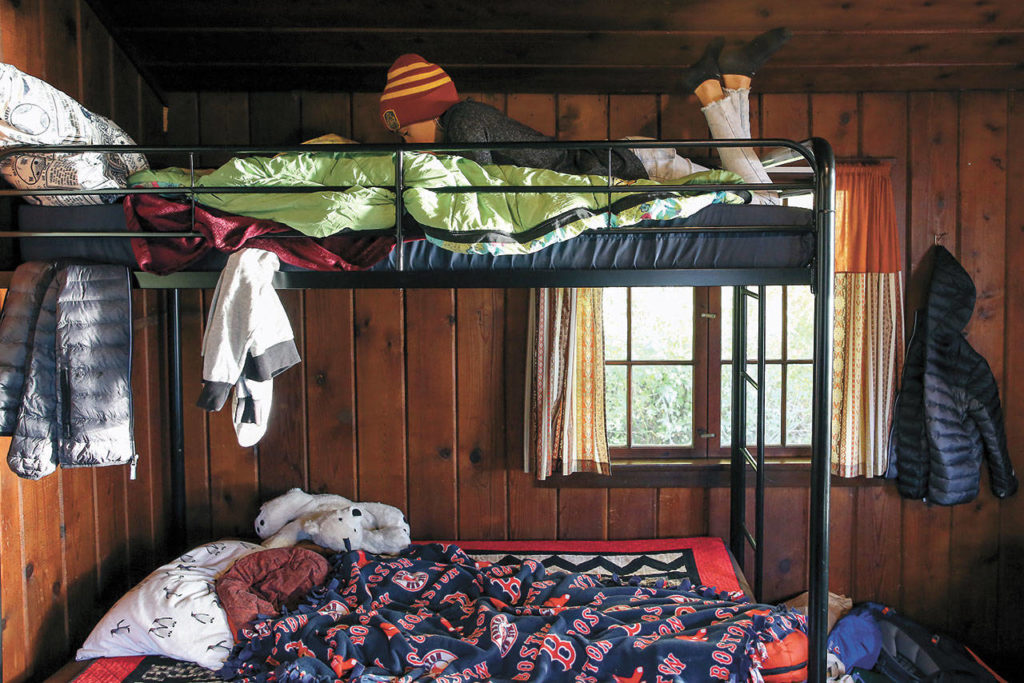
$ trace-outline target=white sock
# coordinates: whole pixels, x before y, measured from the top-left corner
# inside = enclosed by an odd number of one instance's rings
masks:
[[[242,379],[235,385],[232,397],[232,407],[233,421],[239,445],[243,447],[250,447],[256,445],[266,432],[272,403],[273,385],[272,380],[262,382]]]

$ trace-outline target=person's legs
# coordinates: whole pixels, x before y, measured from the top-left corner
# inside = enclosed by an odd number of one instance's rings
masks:
[[[702,109],[714,139],[750,139],[748,89],[728,91],[727,96],[707,104]],[[718,151],[724,168],[738,174],[748,183],[772,183],[754,148],[746,147],[719,147]],[[771,204],[780,204],[777,196],[768,192],[756,192],[753,199],[754,203]]]

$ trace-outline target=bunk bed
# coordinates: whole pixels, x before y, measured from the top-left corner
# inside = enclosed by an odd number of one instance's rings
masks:
[[[416,224],[400,218],[393,229],[394,248],[386,258],[365,271],[333,272],[284,269],[274,277],[277,288],[342,288],[690,286],[734,286],[732,434],[746,434],[749,410],[746,386],[756,390],[756,444],[753,450],[734,439],[731,459],[730,548],[735,558],[745,558],[747,546],[752,547],[754,597],[760,596],[766,535],[764,522],[765,340],[765,286],[809,284],[815,297],[814,318],[813,412],[810,479],[808,668],[809,680],[825,679],[828,592],[830,415],[834,194],[834,157],[828,142],[816,138],[802,144],[786,140],[711,140],[651,142],[647,144],[683,150],[733,146],[785,149],[783,158],[806,161],[812,179],[768,185],[744,185],[742,191],[813,192],[814,209],[793,211],[786,207],[712,206],[682,221],[660,221],[622,228],[595,229],[530,254],[511,256],[453,254],[420,239]],[[202,238],[197,229],[160,233],[128,232],[118,220],[119,205],[88,207],[85,221],[50,208],[21,205],[19,230],[0,231],[0,237],[21,239],[23,255],[32,258],[82,258],[132,264],[132,254],[123,248],[128,237],[154,239]],[[183,550],[186,511],[181,333],[179,294],[182,289],[211,288],[217,283],[217,255],[193,268],[164,275],[134,272],[137,287],[166,290],[170,340],[171,528],[175,550]],[[264,149],[209,146],[191,148],[78,146],[10,148],[4,154],[63,152],[186,154],[192,170],[199,155],[231,153],[240,155],[338,151],[334,145]],[[403,218],[403,162],[408,153],[427,151],[451,155],[477,148],[498,149],[501,144],[445,146],[403,145],[356,145],[346,150],[393,155],[395,215]],[[193,174],[188,186],[83,191],[79,194],[163,194],[184,196],[194,208],[202,193],[268,192],[267,188],[199,187]],[[746,358],[748,301],[758,306],[757,359]],[[609,150],[621,145],[638,146],[635,142],[546,143]],[[69,194],[68,190],[1,190],[0,196]],[[572,192],[572,188],[543,186],[527,188],[499,188],[503,192]],[[754,484],[753,529],[747,518],[747,498],[751,472]],[[271,190],[298,193],[342,188],[290,186]],[[737,186],[708,184],[701,191],[735,191]],[[486,191],[472,187],[451,187],[439,191],[458,193]],[[595,193],[623,192],[609,183],[607,187],[587,187]],[[694,187],[663,185],[660,191],[692,191]]]

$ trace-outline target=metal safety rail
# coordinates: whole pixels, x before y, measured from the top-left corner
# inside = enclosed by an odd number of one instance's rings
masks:
[[[831,395],[832,302],[835,162],[830,144],[817,137],[804,143],[778,139],[741,140],[565,141],[445,145],[303,145],[274,147],[252,146],[43,146],[11,147],[0,150],[0,159],[23,154],[72,153],[186,155],[190,179],[189,187],[123,188],[95,190],[0,190],[0,197],[59,195],[102,195],[155,194],[183,197],[193,206],[193,228],[182,232],[31,232],[0,230],[2,238],[203,238],[194,226],[194,208],[201,194],[241,194],[304,193],[346,190],[345,186],[198,187],[196,164],[201,155],[263,155],[283,153],[385,153],[394,155],[396,224],[394,230],[397,251],[394,270],[377,272],[278,272],[273,283],[279,288],[571,287],[638,286],[736,286],[734,297],[730,548],[741,562],[748,544],[755,550],[754,591],[759,599],[763,588],[764,516],[765,332],[764,291],[765,285],[809,284],[815,296],[814,328],[813,403],[810,486],[809,639],[809,681],[825,681],[827,636]],[[606,150],[609,172],[614,149],[639,147],[701,150],[730,147],[783,148],[783,152],[768,155],[780,163],[803,158],[813,173],[812,181],[757,184],[658,185],[658,191],[769,191],[783,194],[813,192],[816,252],[813,268],[761,269],[690,269],[679,267],[628,270],[420,271],[407,269],[404,245],[403,202],[405,158],[411,152],[462,153],[476,150],[553,149]],[[134,275],[138,287],[167,290],[170,358],[171,492],[171,535],[178,533],[178,545],[184,544],[185,517],[184,424],[180,320],[180,289],[214,287],[219,273],[183,272],[162,276],[139,272]],[[614,186],[609,179],[605,185],[567,186],[431,188],[434,192],[505,193],[576,192],[605,193],[652,192],[649,187]],[[758,303],[758,354],[756,377],[748,373],[746,311],[750,298]],[[744,444],[747,426],[747,385],[757,389],[757,422],[754,454]],[[754,471],[755,516],[753,533],[746,523],[747,468]],[[727,228],[731,231],[785,232],[793,227],[757,225]],[[614,234],[676,231],[662,228],[614,228]],[[679,228],[687,233],[720,232],[722,228]]]

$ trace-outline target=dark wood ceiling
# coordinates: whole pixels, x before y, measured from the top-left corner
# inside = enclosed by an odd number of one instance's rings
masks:
[[[722,34],[739,43],[772,26],[790,26],[795,36],[757,76],[757,88],[768,91],[824,91],[1024,88],[1024,0],[518,0],[362,0],[181,0],[174,2],[127,0],[88,0],[115,38],[157,90],[319,90],[369,92],[381,90],[387,66],[399,53],[416,52],[446,68],[462,91],[647,93],[676,91],[680,69],[698,56],[709,39]]]

